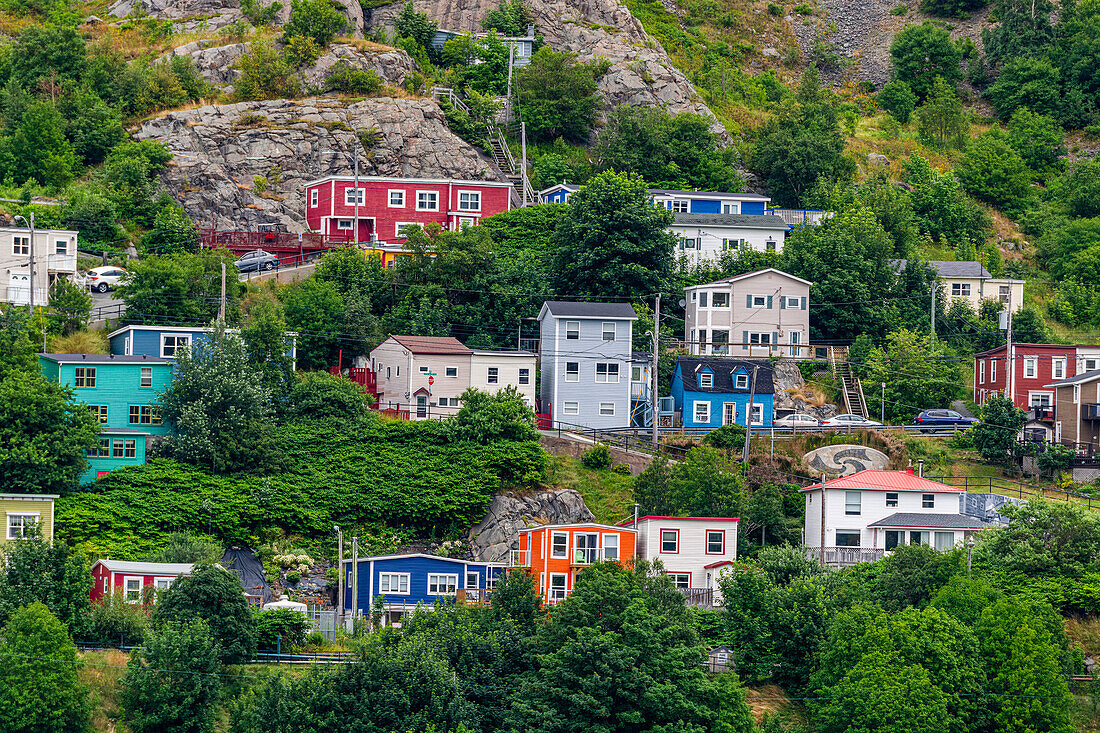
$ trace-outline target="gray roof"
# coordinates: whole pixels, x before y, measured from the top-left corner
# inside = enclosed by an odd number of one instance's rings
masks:
[[[133,355],[129,356],[121,355],[40,353],[38,356],[61,363],[140,363],[173,364],[173,360],[141,355]]]
[[[105,559],[97,561],[113,572],[117,572],[153,575],[164,575],[187,574],[191,572],[194,566],[192,563],[173,563],[125,561]]]
[[[974,261],[928,261],[929,266],[936,270],[941,277],[950,278],[972,278],[989,279],[993,277],[984,267],[980,262]]]
[[[751,389],[751,376],[754,368],[759,367],[754,394],[774,394],[774,389],[772,368],[769,362],[762,360],[739,359],[728,357],[679,357],[678,361],[684,390],[703,393],[742,393],[747,395]],[[713,387],[701,387],[698,383],[698,374],[704,366],[709,366],[714,373]],[[749,387],[744,388],[735,388],[734,374],[739,368],[744,369],[750,377]]]
[[[1100,378],[1100,369],[1097,369],[1084,372],[1073,377],[1058,381],[1045,385],[1047,387],[1055,387],[1066,386],[1088,382]]]
[[[105,427],[101,429],[101,434],[116,435],[140,435],[149,436],[150,434],[144,431],[128,428],[115,428]]]
[[[986,525],[976,518],[957,513],[949,514],[933,514],[904,512],[894,514],[867,526],[872,527],[905,527],[967,529],[981,529]]]
[[[544,306],[553,315],[559,317],[604,318],[636,319],[637,315],[629,303],[608,303],[561,301],[545,301]]]
[[[736,198],[741,200],[760,201],[771,201],[770,197],[762,195],[743,192],[715,192],[694,190],[693,191],[664,189],[647,189],[651,195],[680,195],[698,198],[717,197]]]
[[[790,228],[781,217],[769,215],[719,214],[695,214],[675,213],[674,226],[698,226],[744,228],[771,229],[786,231]]]

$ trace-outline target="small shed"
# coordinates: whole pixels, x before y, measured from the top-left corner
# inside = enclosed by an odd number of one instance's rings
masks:
[[[735,657],[733,650],[726,646],[708,647],[706,665],[709,672],[716,673],[736,672]]]
[[[299,602],[291,601],[288,595],[283,594],[278,601],[274,601],[267,603],[263,606],[263,610],[272,610],[282,608],[298,611],[304,614],[307,614],[307,604]]]

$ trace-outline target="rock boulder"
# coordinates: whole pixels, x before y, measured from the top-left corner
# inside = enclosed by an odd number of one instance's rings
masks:
[[[382,46],[369,50],[364,50],[349,44],[334,44],[309,68],[302,71],[302,78],[306,88],[322,88],[326,78],[336,66],[342,63],[356,69],[375,71],[386,84],[396,87],[402,86],[407,78],[416,70],[415,62],[405,51]]]
[[[552,524],[566,524],[593,521],[594,516],[585,504],[580,494],[573,489],[541,491],[530,493],[509,492],[495,496],[485,518],[469,530],[468,537],[475,561],[504,562],[508,560],[509,550],[518,548],[518,532],[526,528]]]

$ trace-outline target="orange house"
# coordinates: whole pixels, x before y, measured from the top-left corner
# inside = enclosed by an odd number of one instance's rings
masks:
[[[587,567],[599,561],[616,561],[629,565],[635,557],[637,529],[591,523],[563,525],[551,525],[519,531],[519,549],[512,552],[512,566],[525,569],[538,579],[540,592],[544,602],[552,604],[565,599],[573,590],[577,575]]]

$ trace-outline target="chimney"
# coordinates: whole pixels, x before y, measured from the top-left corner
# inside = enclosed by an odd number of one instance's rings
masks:
[[[919,477],[923,477],[923,463],[924,463],[923,459],[919,459],[918,462],[918,469],[917,476]]]
[[[910,476],[914,476],[915,474],[914,470],[912,466],[910,466],[906,468],[906,474]]]

